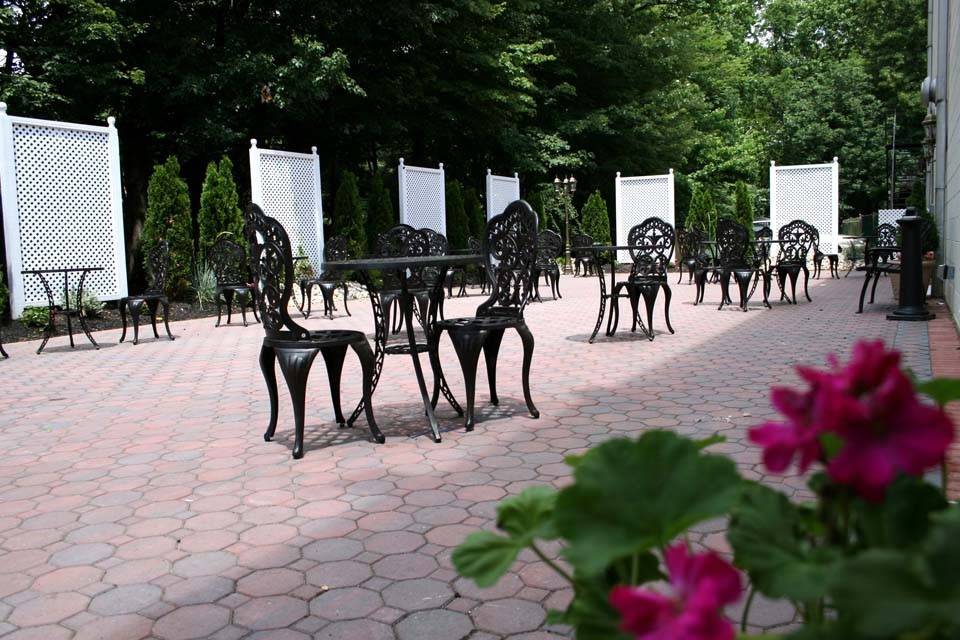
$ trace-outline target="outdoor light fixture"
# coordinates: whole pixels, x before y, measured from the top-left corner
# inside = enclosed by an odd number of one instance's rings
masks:
[[[936,131],[937,119],[935,106],[931,105],[932,108],[928,108],[927,113],[922,122],[925,132],[925,138],[923,142],[923,148],[925,160],[929,163],[934,157],[936,142]]]
[[[569,274],[572,270],[570,237],[569,212],[572,203],[563,202],[565,245],[565,253],[564,272]],[[555,190],[558,195],[566,195],[569,199],[575,194],[577,187],[577,179],[571,175],[562,180],[555,176],[554,183]]]

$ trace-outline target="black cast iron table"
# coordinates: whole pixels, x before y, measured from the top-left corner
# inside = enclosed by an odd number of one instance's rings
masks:
[[[426,317],[420,319],[424,332],[429,340],[433,332],[446,274],[451,267],[463,266],[482,263],[483,256],[476,254],[458,254],[458,255],[381,258],[365,258],[326,262],[323,267],[330,272],[355,272],[370,294],[375,326],[375,366],[371,394],[375,391],[382,371],[384,358],[387,353],[409,353],[412,358],[415,372],[429,426],[435,442],[441,442],[441,435],[419,358],[420,352],[428,352],[435,383],[459,416],[463,414],[463,410],[450,391],[440,367],[438,354],[431,352],[427,344],[417,342],[414,326],[415,298],[410,280],[413,273],[429,268],[436,269],[439,273],[430,292],[429,310]],[[374,272],[395,272],[402,288],[397,300],[406,325],[407,345],[387,346],[390,328],[386,325]],[[352,425],[364,408],[362,400],[346,423]]]
[[[66,317],[69,339],[71,348],[75,348],[72,330],[72,316],[76,315],[83,331],[90,342],[98,349],[100,348],[92,336],[86,324],[82,304],[84,283],[88,273],[104,271],[104,267],[81,267],[77,268],[61,268],[26,270],[22,271],[22,275],[35,275],[39,277],[48,300],[49,317],[44,337],[36,353],[40,354],[56,331],[55,318],[58,311]],[[63,306],[59,307],[54,299],[52,288],[45,274],[63,274]],[[70,304],[69,277],[71,273],[80,273],[77,290],[74,301],[76,308],[72,309]]]

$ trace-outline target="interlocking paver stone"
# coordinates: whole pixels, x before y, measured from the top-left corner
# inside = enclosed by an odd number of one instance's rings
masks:
[[[306,457],[291,460],[292,420],[285,388],[281,390],[280,424],[274,442],[262,441],[269,406],[256,360],[263,334],[259,326],[214,329],[210,318],[173,323],[177,342],[145,340],[142,344],[33,353],[36,343],[10,344],[12,358],[1,363],[5,391],[0,398],[0,430],[6,450],[0,465],[0,634],[6,640],[105,637],[325,640],[558,640],[568,630],[545,625],[544,611],[568,604],[571,589],[534,555],[523,554],[506,578],[482,590],[452,571],[451,550],[472,531],[493,526],[498,501],[533,485],[565,486],[571,479],[563,458],[619,435],[634,436],[657,426],[697,438],[718,432],[728,439],[714,450],[729,456],[743,473],[797,498],[808,496],[803,477],[768,475],[746,434],[749,427],[774,415],[767,396],[770,382],[795,382],[794,363],[820,364],[828,352],[846,353],[855,337],[879,337],[903,347],[908,365],[921,376],[932,371],[926,325],[899,326],[884,319],[891,304],[880,301],[860,317],[854,314],[860,281],[856,273],[847,279],[811,281],[812,303],[716,312],[717,287],[708,287],[706,305],[692,306],[693,286],[675,284],[671,316],[678,334],[659,333],[653,344],[628,330],[587,345],[597,305],[597,279],[563,277],[564,299],[529,305],[525,314],[537,341],[533,365],[533,395],[542,413],[538,421],[526,416],[518,374],[521,362],[520,341],[508,334],[501,350],[499,407],[490,406],[484,375],[478,385],[478,428],[466,434],[459,419],[441,403],[442,444],[428,439],[408,358],[387,358],[374,404],[387,444],[370,443],[362,419],[354,429],[336,429],[321,361],[309,381]],[[756,600],[752,630],[789,628],[794,614],[784,603]],[[369,303],[358,301],[351,317],[304,319],[307,328],[372,329]],[[695,526],[692,543],[728,552],[723,518]],[[359,365],[351,355],[344,364],[343,409],[350,409],[359,396]],[[440,355],[454,395],[463,399],[463,384],[455,354],[445,338]],[[474,288],[470,297],[446,300],[447,316],[468,315],[481,300]],[[120,334],[116,331],[97,334],[109,346]],[[84,389],[70,383],[83,370]]]

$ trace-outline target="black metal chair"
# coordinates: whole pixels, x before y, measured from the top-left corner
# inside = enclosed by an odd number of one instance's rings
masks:
[[[139,341],[139,321],[142,307],[146,305],[151,321],[153,331],[155,338],[159,339],[156,321],[158,306],[163,308],[163,319],[166,332],[171,341],[175,339],[171,332],[169,325],[169,301],[165,293],[165,288],[169,259],[169,244],[165,242],[156,245],[150,252],[148,256],[148,285],[143,294],[122,298],[119,302],[119,308],[122,324],[122,332],[119,342],[124,342],[127,332],[127,314],[129,310],[133,326],[134,337],[133,344],[137,345]]]
[[[216,327],[221,326],[222,308],[226,304],[227,312],[227,326],[231,323],[233,303],[235,298],[240,311],[244,327],[248,326],[246,315],[246,308],[252,309],[256,320],[258,322],[256,293],[251,281],[246,253],[241,245],[224,236],[213,245],[208,256],[216,278],[216,288],[215,295],[217,307],[217,318]]]
[[[479,355],[484,352],[492,405],[500,404],[496,389],[496,368],[500,345],[506,329],[515,329],[520,336],[523,346],[522,383],[526,405],[531,416],[538,419],[539,413],[531,398],[529,380],[535,339],[524,321],[524,308],[532,297],[538,239],[536,214],[525,201],[515,201],[506,207],[503,213],[493,217],[488,223],[483,249],[491,290],[489,298],[478,307],[475,316],[437,321],[431,336],[431,352],[438,361],[440,337],[444,331],[449,334],[460,363],[465,382],[467,403],[465,415],[465,429],[472,432],[474,426],[474,406]],[[439,398],[439,388],[435,385],[432,401],[435,406]]]
[[[574,277],[581,275],[585,276],[593,275],[596,264],[596,255],[594,251],[579,250],[571,249],[571,256],[574,261]],[[594,244],[594,238],[587,234],[579,233],[573,235],[571,238],[572,247],[588,247]]]
[[[901,252],[899,231],[894,224],[884,223],[877,227],[876,236],[867,240],[864,256],[865,265],[857,267],[857,271],[865,271],[865,277],[859,298],[858,313],[862,313],[865,295],[869,283],[873,278],[873,284],[871,291],[870,304],[874,304],[876,287],[881,275],[888,275],[894,273],[900,273],[901,269],[899,262],[894,260]],[[927,219],[921,219],[921,242],[932,232],[933,224]],[[908,209],[906,215],[911,216],[916,214],[913,209]]]
[[[717,231],[717,267],[721,289],[721,301],[718,310],[733,302],[729,293],[730,278],[733,278],[739,290],[739,308],[746,312],[748,303],[761,279],[763,280],[764,305],[769,308],[768,295],[770,284],[770,273],[765,267],[763,260],[755,255],[748,231],[744,226],[731,219],[723,219],[718,222]],[[703,295],[702,288],[705,284],[705,277],[702,283],[698,278],[698,302],[702,300]]]
[[[613,333],[619,320],[619,299],[625,297],[629,299],[632,311],[632,324],[631,331],[636,331],[638,324],[650,340],[654,340],[653,321],[653,312],[659,291],[662,287],[665,297],[664,316],[670,334],[675,333],[670,321],[669,311],[672,293],[668,283],[668,269],[675,249],[675,230],[670,224],[656,217],[650,217],[630,229],[627,242],[631,248],[629,252],[633,263],[627,280],[617,282],[611,295],[613,307],[612,327],[608,327],[608,335]],[[645,326],[639,315],[639,302],[641,297],[644,301],[647,322]],[[626,290],[626,297],[622,292]]]
[[[323,312],[325,316],[332,317],[336,307],[334,300],[334,294],[338,289],[342,290],[344,310],[347,316],[351,316],[348,306],[348,289],[345,278],[338,274],[321,273],[318,277],[310,278],[304,278],[299,281],[299,286],[304,307],[302,311],[304,319],[309,318],[312,311],[312,292],[314,285],[319,289],[323,302]],[[346,239],[342,236],[334,236],[326,241],[324,245],[324,262],[348,260],[350,257]]]
[[[786,280],[790,279],[792,304],[797,304],[796,295],[796,287],[801,271],[804,276],[804,293],[807,300],[813,302],[809,295],[808,284],[810,275],[807,260],[815,240],[819,235],[815,228],[807,222],[798,219],[783,225],[778,232],[778,255],[773,269],[776,275],[778,287],[781,293],[780,300],[789,299],[786,293]]]
[[[709,264],[709,257],[703,253],[702,248],[704,237],[703,233],[697,229],[676,229],[677,252],[678,256],[677,262],[679,274],[677,284],[681,283],[685,267],[688,273],[688,284],[692,283],[697,270]]]
[[[831,278],[839,279],[839,246],[837,252],[833,253],[824,253],[820,246],[820,237],[819,232],[814,226],[813,261],[814,268],[813,273],[814,279],[819,279],[821,274],[823,259],[827,259]]]
[[[278,392],[275,365],[278,361],[292,400],[295,423],[295,439],[292,455],[296,460],[304,455],[305,408],[308,374],[317,355],[322,355],[326,365],[336,421],[341,429],[347,425],[341,409],[340,394],[341,373],[347,349],[351,348],[360,359],[365,413],[373,439],[380,444],[386,440],[376,424],[371,402],[374,355],[364,333],[360,331],[338,330],[306,330],[291,318],[288,311],[294,280],[294,271],[289,238],[282,226],[275,220],[266,216],[258,206],[251,203],[245,211],[246,236],[250,245],[251,261],[256,264],[255,277],[256,296],[262,317],[265,335],[262,345],[259,361],[270,399],[270,421],[264,436],[265,441],[271,441],[275,434],[278,416]]]
[[[542,302],[539,290],[539,280],[542,275],[544,282],[550,286],[553,299],[563,298],[559,291],[560,269],[556,260],[563,254],[563,242],[559,234],[551,230],[544,230],[539,233],[538,240],[537,256],[534,271],[534,287],[533,299]]]
[[[414,229],[411,225],[400,224],[377,236],[377,255],[382,258],[420,256],[429,256],[431,249],[431,238],[421,230]],[[403,327],[403,314],[399,312],[399,299],[402,287],[397,275],[389,272],[382,274],[383,281],[378,290],[384,316],[385,328],[394,334],[398,334]],[[414,314],[423,321],[426,317],[429,304],[429,289],[425,286],[410,289],[410,293],[415,297],[417,303],[414,307]],[[434,251],[440,245],[434,241]]]

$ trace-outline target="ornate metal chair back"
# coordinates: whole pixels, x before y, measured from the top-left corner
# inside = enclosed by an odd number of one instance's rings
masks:
[[[324,245],[324,262],[342,261],[350,259],[350,255],[346,238],[338,235],[327,239]]]
[[[702,243],[704,239],[703,233],[698,229],[676,229],[678,253],[679,260],[692,260],[701,261],[709,258],[704,253]]]
[[[145,291],[146,295],[163,295],[165,290],[169,260],[169,245],[165,240],[152,248],[148,255],[147,287]]]
[[[631,276],[664,274],[673,255],[676,239],[674,228],[668,223],[656,217],[650,217],[633,227],[628,234],[627,244],[631,247],[629,253],[633,261]]]
[[[802,220],[793,220],[780,228],[778,232],[779,247],[778,264],[805,264],[809,253],[815,242],[819,240],[819,234],[813,226]]]
[[[250,245],[251,262],[254,266],[254,285],[258,293],[257,300],[264,330],[267,337],[277,339],[304,340],[309,338],[309,332],[294,321],[287,311],[292,293],[294,270],[290,240],[282,225],[276,220],[265,215],[258,205],[250,202],[245,213],[245,234]]]
[[[502,213],[495,216],[488,222],[482,252],[485,256],[485,265],[491,287],[491,295],[477,309],[477,316],[500,315],[522,317],[524,308],[533,293],[533,275],[538,253],[538,216],[526,201],[518,200],[508,205]]]
[[[247,266],[248,262],[246,253],[241,245],[225,236],[219,239],[212,247],[208,256],[216,277],[218,286],[245,285],[249,283],[249,278]]]
[[[556,260],[563,252],[563,242],[560,236],[557,232],[550,230],[544,230],[539,232],[537,242],[537,253],[536,266],[543,268],[547,268],[556,265]]]
[[[729,219],[721,219],[717,226],[717,255],[720,266],[730,268],[744,267],[750,264],[751,256],[748,230],[736,221]]]
[[[482,251],[482,242],[474,237],[468,237],[468,248],[471,253],[476,254],[480,254]]]
[[[756,246],[758,253],[757,258],[765,263],[771,256],[771,244],[768,242],[761,242],[765,240],[773,240],[773,232],[770,227],[762,226],[755,234],[755,239],[758,241]]]
[[[444,235],[430,228],[421,228],[419,231],[427,237],[428,249],[427,255],[432,256],[438,256],[447,255],[449,248],[448,240]]]
[[[578,251],[572,248],[575,247],[584,247],[591,246],[595,243],[593,237],[584,233],[576,233],[571,238],[571,255],[576,258],[581,257],[581,254],[588,255],[588,252]]]
[[[379,235],[377,240],[378,254],[381,258],[400,257],[424,257],[430,255],[430,238],[422,231],[405,224],[400,224]],[[382,273],[383,283],[382,290],[401,290],[401,283],[396,273],[391,271]],[[408,277],[408,284],[412,286],[417,285],[422,281],[422,274],[415,272],[411,272]]]

